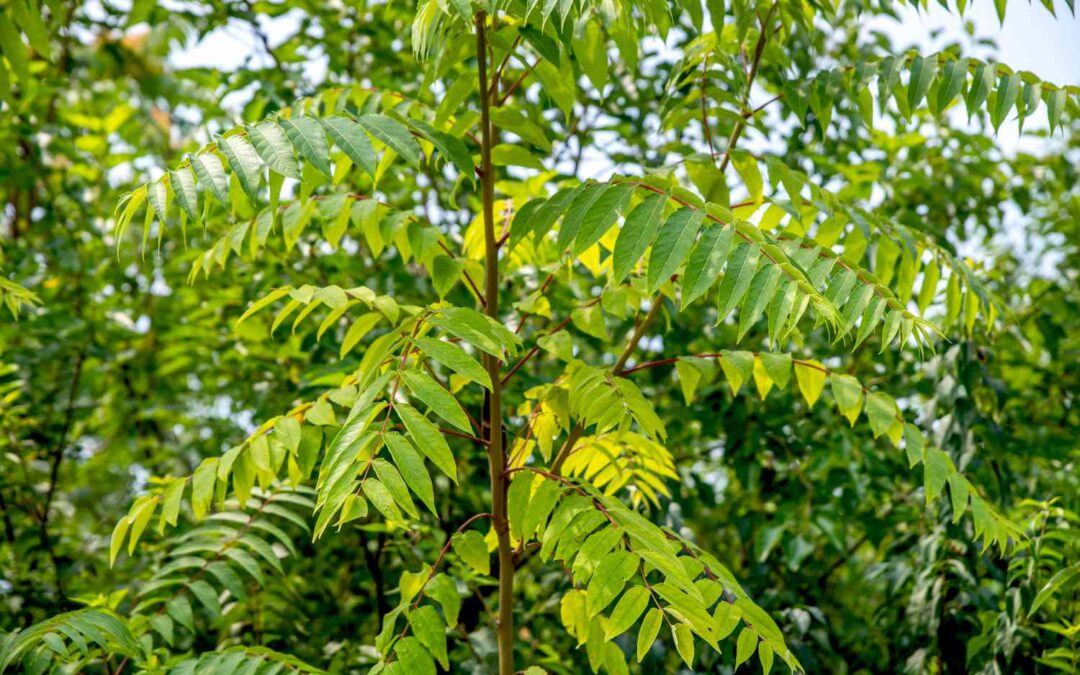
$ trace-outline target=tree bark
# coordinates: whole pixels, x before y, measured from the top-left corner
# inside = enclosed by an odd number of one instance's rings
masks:
[[[493,523],[497,534],[499,567],[498,614],[496,625],[500,675],[511,675],[514,671],[513,644],[513,581],[514,569],[507,517],[507,480],[505,476],[506,462],[502,424],[500,360],[495,356],[485,355],[484,363],[493,385],[488,395],[485,425],[491,486]],[[479,88],[481,112],[481,191],[485,240],[485,312],[497,322],[499,305],[498,274],[498,247],[494,216],[494,171],[491,158],[494,132],[490,117],[492,88],[488,80],[487,61],[486,13],[480,12],[475,15]]]

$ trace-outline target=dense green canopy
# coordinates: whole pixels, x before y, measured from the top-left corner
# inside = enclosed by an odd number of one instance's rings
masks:
[[[1080,88],[966,54],[959,43],[932,54],[906,51],[863,26],[903,5],[785,0],[477,0],[133,3],[0,0],[0,300],[0,672],[557,672],[1076,672],[1080,665],[1080,368]],[[252,56],[230,70],[180,66],[184,47],[221,34],[241,35]],[[1072,14],[1073,4],[1044,1],[1047,12]],[[1013,8],[994,0],[1003,23]]]

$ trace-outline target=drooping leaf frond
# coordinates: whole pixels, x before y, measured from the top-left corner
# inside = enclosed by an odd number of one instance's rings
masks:
[[[0,672],[22,660],[28,664],[47,667],[53,659],[71,660],[95,658],[103,655],[116,654],[136,658],[143,652],[125,622],[112,612],[98,608],[87,608],[54,616],[23,631],[15,631],[6,636],[0,648]]]

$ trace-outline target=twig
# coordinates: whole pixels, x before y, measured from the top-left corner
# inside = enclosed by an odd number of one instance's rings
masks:
[[[708,119],[707,105],[708,67],[708,55],[706,54],[702,64],[701,93],[701,108],[703,131],[704,136],[709,148],[710,154],[714,164],[716,163],[717,156]]]
[[[521,84],[528,74],[530,74],[540,62],[540,57],[534,63],[526,68],[517,79],[498,100],[495,107],[501,107]]]
[[[743,97],[742,108],[747,108],[754,80],[758,72],[761,56],[768,38],[771,16],[779,5],[775,1],[770,7],[764,19],[761,23],[761,30],[756,43],[750,68],[747,78],[746,90]],[[722,174],[730,162],[731,153],[739,139],[745,126],[745,117],[737,121],[733,128],[723,155],[719,169]]]

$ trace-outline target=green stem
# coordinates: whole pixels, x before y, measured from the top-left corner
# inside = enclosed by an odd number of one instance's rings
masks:
[[[653,304],[644,318],[638,322],[628,343],[612,368],[612,374],[620,375],[630,357],[634,352],[646,329],[662,308],[663,302],[663,296],[658,295],[653,300]],[[584,433],[584,426],[579,421],[571,430],[566,440],[553,461],[551,467],[551,472],[559,476],[563,465]]]
[[[511,675],[514,671],[513,644],[513,579],[514,569],[507,517],[507,496],[506,459],[503,444],[500,359],[486,354],[483,360],[493,385],[488,397],[486,431],[492,498],[493,523],[497,534],[499,567],[498,616],[496,624],[500,675]],[[475,15],[480,103],[481,109],[481,181],[485,242],[485,312],[498,321],[498,244],[495,231],[494,210],[494,172],[491,156],[494,132],[490,117],[492,93],[487,72],[486,14],[481,11]]]

